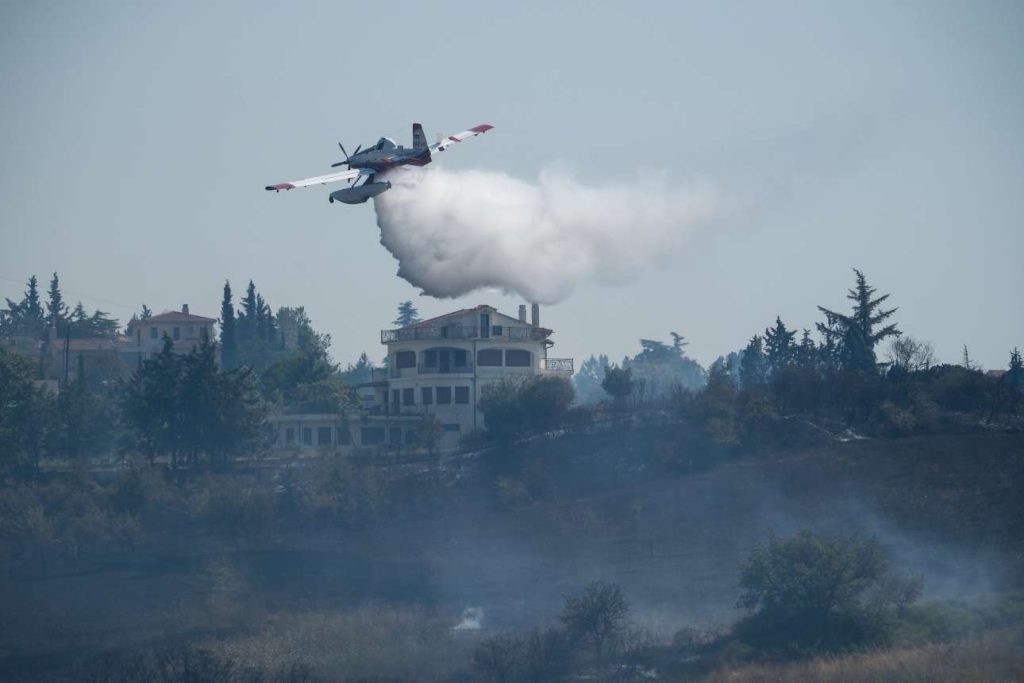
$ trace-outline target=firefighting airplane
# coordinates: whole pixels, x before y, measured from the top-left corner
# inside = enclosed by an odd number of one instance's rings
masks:
[[[413,147],[406,148],[383,136],[373,147],[361,151],[361,144],[350,156],[339,141],[338,145],[346,158],[342,161],[332,164],[332,168],[347,164],[348,170],[300,180],[290,181],[266,186],[266,190],[278,191],[342,181],[350,183],[350,187],[332,192],[329,196],[329,202],[339,201],[348,204],[359,204],[390,189],[391,183],[387,181],[375,181],[376,174],[404,165],[424,166],[432,161],[432,152],[442,152],[451,145],[488,131],[494,127],[488,124],[482,124],[465,131],[444,137],[439,135],[436,144],[428,145],[422,126],[415,122],[412,126],[413,134]]]

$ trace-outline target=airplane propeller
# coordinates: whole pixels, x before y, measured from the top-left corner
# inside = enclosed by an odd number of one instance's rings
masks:
[[[345,156],[345,160],[335,163],[331,165],[332,168],[340,166],[349,163],[351,156],[347,152],[341,142],[337,142],[339,147]],[[361,144],[357,146],[357,147],[353,153],[353,156],[358,154],[361,148]]]

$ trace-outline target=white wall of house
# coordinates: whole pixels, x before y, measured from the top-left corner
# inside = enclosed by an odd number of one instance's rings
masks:
[[[511,377],[523,377],[544,373],[572,375],[572,359],[549,359],[551,330],[500,313],[491,306],[477,306],[396,330],[382,330],[381,339],[388,350],[388,369],[376,372],[375,381],[357,387],[358,409],[351,415],[282,415],[271,418],[277,448],[353,451],[381,448],[393,449],[413,445],[409,440],[424,418],[436,418],[442,427],[438,448],[456,447],[462,437],[485,426],[478,405],[487,388]],[[348,435],[340,437],[342,427]]]
[[[550,330],[529,324],[525,320],[505,315],[488,306],[479,306],[404,328],[382,332],[382,341],[388,348],[387,408],[390,414],[428,414],[436,416],[445,428],[442,445],[456,445],[460,437],[484,426],[478,403],[489,386],[497,384],[510,377],[520,377],[550,372],[548,354]],[[571,374],[571,359],[561,365]]]

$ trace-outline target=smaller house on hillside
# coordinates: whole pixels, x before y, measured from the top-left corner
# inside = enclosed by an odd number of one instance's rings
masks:
[[[204,341],[214,339],[213,329],[216,319],[197,315],[190,313],[188,304],[184,304],[180,311],[171,311],[152,316],[144,320],[134,317],[128,324],[128,334],[134,341],[137,351],[142,354],[142,359],[149,359],[160,353],[163,348],[163,340],[165,336],[171,340],[176,353],[187,354]]]

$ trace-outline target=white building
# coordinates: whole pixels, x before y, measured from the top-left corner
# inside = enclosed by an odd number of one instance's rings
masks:
[[[387,346],[388,368],[375,372],[374,381],[356,387],[362,408],[350,416],[307,415],[283,415],[272,418],[278,446],[338,450],[374,446],[392,449],[416,445],[416,434],[425,417],[435,419],[442,427],[438,447],[454,447],[462,436],[485,426],[478,405],[487,387],[508,378],[550,373],[572,376],[573,359],[549,358],[552,330],[539,326],[539,308],[534,304],[532,320],[527,323],[526,306],[520,306],[518,317],[504,315],[491,306],[479,305],[381,333],[381,343]]]
[[[190,313],[188,304],[184,304],[181,311],[171,311],[152,316],[144,320],[133,316],[132,320],[128,323],[128,335],[134,341],[137,351],[144,360],[158,355],[163,348],[163,340],[165,336],[172,340],[174,352],[187,354],[205,340],[214,341],[213,326],[218,320]]]

